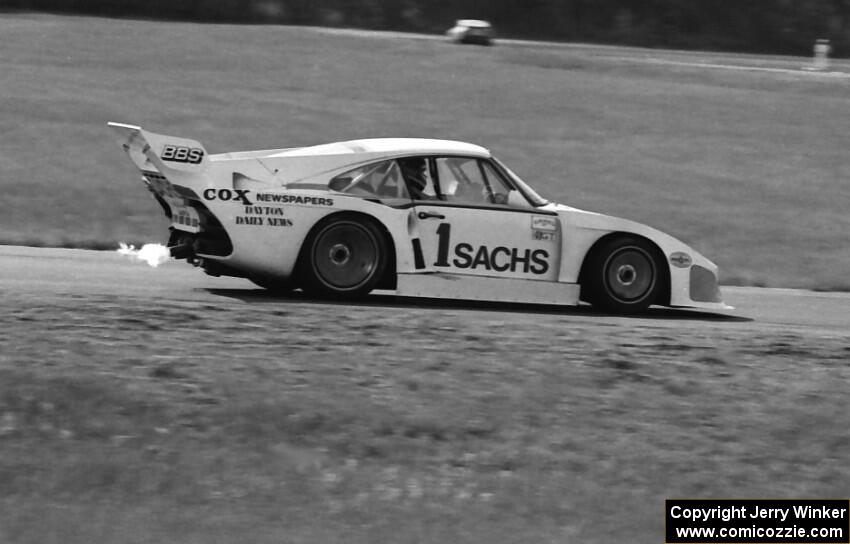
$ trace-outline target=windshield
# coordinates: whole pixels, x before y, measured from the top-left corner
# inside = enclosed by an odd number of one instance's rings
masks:
[[[539,195],[516,174],[503,163],[494,157],[492,157],[493,161],[508,175],[517,187],[535,207],[543,206],[549,203],[548,201]]]

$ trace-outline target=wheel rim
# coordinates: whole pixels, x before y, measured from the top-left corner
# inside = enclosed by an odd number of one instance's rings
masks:
[[[313,247],[312,255],[313,267],[318,277],[327,285],[335,289],[344,290],[356,289],[370,280],[376,269],[379,256],[378,244],[373,234],[356,223],[345,222],[330,225],[320,232]]]
[[[646,299],[653,290],[656,282],[656,267],[651,255],[641,248],[629,246],[620,249],[608,257],[603,268],[605,277],[605,287],[611,297],[622,303],[638,303]]]

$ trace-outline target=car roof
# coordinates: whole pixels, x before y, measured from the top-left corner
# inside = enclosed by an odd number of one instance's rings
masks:
[[[372,138],[337,142],[306,147],[281,150],[271,155],[273,157],[283,157],[325,155],[339,155],[356,154],[392,157],[411,155],[466,155],[484,158],[490,158],[490,152],[485,148],[471,143],[449,140],[418,138]]]
[[[488,22],[483,20],[469,19],[461,19],[456,21],[456,25],[460,26],[475,27],[489,27],[492,25]]]

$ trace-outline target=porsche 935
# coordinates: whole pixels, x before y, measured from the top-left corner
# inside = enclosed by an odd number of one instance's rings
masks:
[[[244,277],[263,287],[276,290],[301,289],[316,296],[359,297],[377,289],[389,289],[402,296],[566,305],[585,302],[615,313],[638,313],[653,305],[725,310],[718,284],[717,266],[692,248],[669,235],[639,223],[547,201],[482,146],[447,140],[399,138],[368,139],[294,148],[210,154],[198,141],[153,133],[129,124],[110,123],[118,142],[141,173],[143,182],[161,205],[170,222],[169,248],[174,259],[185,259],[214,276]]]

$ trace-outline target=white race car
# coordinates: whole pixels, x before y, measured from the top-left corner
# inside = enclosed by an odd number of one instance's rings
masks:
[[[209,154],[200,143],[189,139],[156,134],[131,125],[110,122],[119,143],[142,174],[142,179],[162,206],[171,223],[169,246],[172,256],[200,266],[210,275],[243,277],[271,290],[300,289],[317,296],[350,297],[365,295],[374,289],[390,289],[402,296],[570,305],[583,301],[616,313],[637,313],[652,305],[723,309],[715,265],[681,241],[643,224],[548,202],[484,148],[469,143],[426,139],[367,139],[296,148]]]

